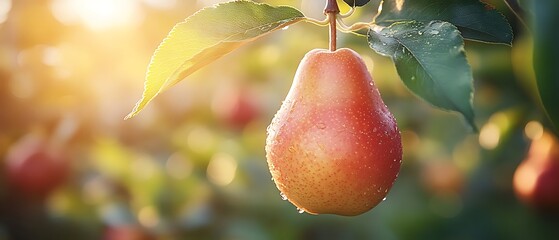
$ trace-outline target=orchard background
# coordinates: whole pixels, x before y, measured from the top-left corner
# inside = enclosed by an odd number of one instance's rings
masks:
[[[541,209],[525,204],[514,195],[513,176],[516,168],[526,158],[531,141],[540,138],[549,124],[540,105],[532,64],[532,35],[502,1],[485,1],[503,13],[513,28],[514,38],[512,46],[465,41],[467,59],[473,71],[475,92],[474,101],[475,123],[481,130],[475,134],[459,115],[438,110],[411,94],[401,82],[390,59],[376,54],[365,44],[362,36],[338,33],[338,47],[351,47],[364,58],[385,102],[396,118],[402,134],[404,157],[401,172],[386,200],[370,212],[356,217],[299,214],[291,204],[282,200],[267,169],[264,148],[267,126],[287,93],[300,59],[312,48],[328,48],[328,29],[305,23],[290,26],[288,31],[277,31],[243,47],[207,66],[157,98],[135,118],[123,120],[141,94],[146,67],[154,50],[173,25],[200,9],[223,1],[165,0],[0,0],[0,239],[399,239],[550,239],[558,235],[559,215],[557,210]],[[33,169],[50,181],[64,175],[62,182],[51,190],[24,190],[27,186],[39,183],[10,170],[8,157],[16,145],[25,145],[30,153],[39,149],[33,144],[23,144],[27,138],[41,141],[66,159],[65,170]],[[294,6],[310,17],[323,18],[324,1],[269,0],[269,4]],[[354,19],[371,19],[379,2],[374,0],[354,14]],[[510,2],[521,17],[531,24],[530,9]],[[343,13],[349,8],[339,1]]]

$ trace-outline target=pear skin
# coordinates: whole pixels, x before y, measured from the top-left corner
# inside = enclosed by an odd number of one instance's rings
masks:
[[[302,211],[314,214],[335,214],[347,216],[358,215],[368,211],[383,201],[398,175],[400,168],[402,156],[401,136],[394,118],[384,103],[362,58],[351,49],[343,48],[335,51],[316,49],[306,54],[299,66],[288,94],[269,126],[266,144],[266,154],[268,165],[274,181],[281,194]]]

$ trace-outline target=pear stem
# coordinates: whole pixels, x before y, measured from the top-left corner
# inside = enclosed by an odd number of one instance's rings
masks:
[[[335,51],[337,47],[337,37],[336,20],[337,16],[340,12],[338,5],[336,0],[327,0],[326,6],[325,7],[324,12],[327,16],[329,21],[329,27],[330,25],[329,32],[329,50],[331,51]]]

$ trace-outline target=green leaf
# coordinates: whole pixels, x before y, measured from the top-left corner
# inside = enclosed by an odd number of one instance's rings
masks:
[[[351,7],[360,7],[365,5],[369,2],[371,1],[369,0],[344,0],[345,3]]]
[[[448,110],[458,111],[463,115],[471,126],[475,129],[474,116],[472,105],[473,91],[473,81],[471,68],[467,62],[463,46],[463,39],[456,27],[447,22],[433,21],[426,23],[414,21],[398,22],[384,29],[375,31],[371,29],[368,33],[368,41],[371,48],[382,55],[391,57],[395,64],[398,74],[406,86],[414,93],[435,106]]]
[[[304,19],[303,14],[296,9],[285,6],[275,7],[265,4],[256,3],[248,1],[233,1],[202,9],[175,26],[159,46],[153,55],[147,71],[142,99],[137,103],[133,110],[126,118],[131,118],[144,108],[150,101],[160,93],[172,86],[199,69],[247,43],[270,32],[300,21]]]
[[[531,4],[535,1],[531,0],[517,0],[516,3],[512,2],[509,2],[509,3],[517,13],[521,13],[520,14],[520,16],[527,16],[526,12],[527,13],[532,13]],[[519,12],[518,9],[522,10]]]
[[[490,6],[477,0],[411,0],[405,1],[385,0],[382,4],[382,10],[380,15],[376,19],[378,25],[387,26],[395,22],[413,20],[427,22],[434,20],[439,20],[449,22],[457,26],[465,39],[493,43],[498,43],[511,45],[513,36],[511,27],[504,16]]]
[[[559,1],[555,0],[541,0],[533,3],[534,19],[534,68],[536,75],[538,90],[545,109],[548,116],[555,128],[556,133],[559,135],[559,65],[559,46],[556,41],[559,39],[559,33],[557,30],[557,24],[559,21],[559,16],[557,13],[559,10]]]

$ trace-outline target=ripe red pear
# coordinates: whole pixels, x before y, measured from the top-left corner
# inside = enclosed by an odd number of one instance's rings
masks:
[[[385,105],[361,57],[353,50],[344,48],[334,51],[315,49],[306,54],[298,68],[291,88],[285,100],[269,126],[266,144],[266,155],[270,171],[276,185],[284,197],[302,211],[314,214],[335,214],[348,216],[359,215],[373,208],[383,200],[397,177],[400,168],[402,156],[401,137],[394,118]]]

